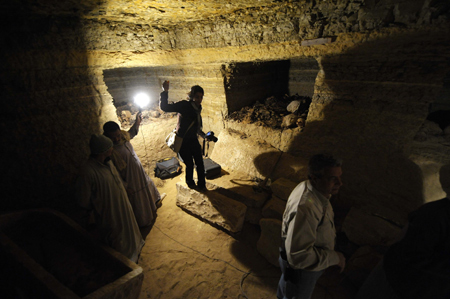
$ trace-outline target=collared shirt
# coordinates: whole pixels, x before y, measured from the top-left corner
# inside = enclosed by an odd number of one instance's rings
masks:
[[[336,236],[334,222],[334,215],[332,207],[328,199],[316,190],[309,181],[304,181],[298,185],[292,192],[289,197],[283,217],[282,230],[282,238],[286,251],[288,261],[290,266],[296,269],[301,269],[311,271],[320,271],[339,263],[339,256],[334,250]]]

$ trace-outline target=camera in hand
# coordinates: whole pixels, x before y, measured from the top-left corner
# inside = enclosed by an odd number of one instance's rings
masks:
[[[207,139],[209,141],[217,142],[218,140],[218,138],[214,136],[214,132],[210,131],[207,134],[206,132],[205,139]]]

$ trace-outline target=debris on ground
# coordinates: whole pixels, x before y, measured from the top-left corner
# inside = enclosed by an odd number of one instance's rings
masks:
[[[247,106],[238,111],[236,111],[227,116],[226,119],[236,121],[245,124],[254,124],[278,129],[285,128],[304,127],[311,102],[311,98],[297,95],[290,96],[286,95],[280,100],[273,96],[268,98],[262,104],[259,100],[251,106]]]

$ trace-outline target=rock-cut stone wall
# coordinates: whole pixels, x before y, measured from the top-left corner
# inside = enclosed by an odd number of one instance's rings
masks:
[[[99,133],[99,127],[103,120],[114,117],[114,112],[110,109],[111,97],[107,92],[101,75],[97,70],[89,67],[88,57],[79,52],[82,42],[76,48],[72,36],[82,36],[79,19],[73,16],[57,16],[51,17],[30,13],[26,7],[10,7],[11,11],[3,11],[2,16],[3,26],[0,75],[1,79],[2,109],[1,133],[2,155],[1,162],[4,173],[2,183],[3,196],[0,205],[0,210],[47,206],[69,207],[73,202],[70,197],[73,180],[81,164],[89,156],[88,143],[91,133]]]

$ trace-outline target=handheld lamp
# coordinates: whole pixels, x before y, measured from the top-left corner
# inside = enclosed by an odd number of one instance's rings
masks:
[[[143,93],[138,93],[134,98],[134,103],[140,107],[140,110],[144,107],[149,104],[150,100],[149,96],[147,94]]]

